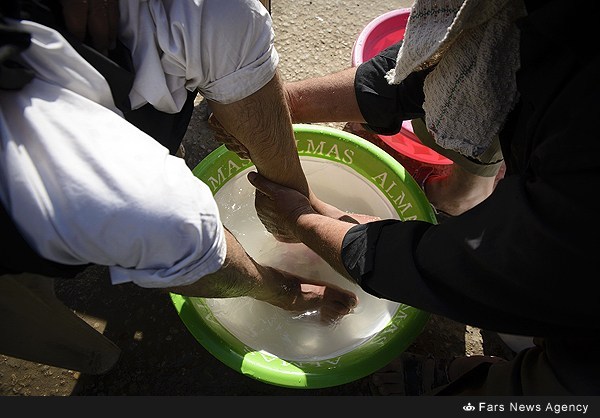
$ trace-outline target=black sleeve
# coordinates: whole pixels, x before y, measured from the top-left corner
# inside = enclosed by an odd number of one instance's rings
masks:
[[[431,70],[426,70],[410,74],[404,81],[396,85],[390,85],[385,78],[385,74],[396,66],[396,58],[402,42],[399,42],[382,51],[374,57],[358,66],[354,82],[355,93],[361,113],[366,122],[366,128],[383,135],[391,135],[400,131],[403,121],[424,117],[424,112],[422,108],[424,99],[423,86],[424,79]]]

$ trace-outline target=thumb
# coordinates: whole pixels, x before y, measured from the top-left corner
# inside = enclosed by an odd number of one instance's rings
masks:
[[[256,172],[252,171],[248,173],[247,177],[249,181],[254,187],[267,196],[271,196],[273,192],[271,185],[271,182]]]

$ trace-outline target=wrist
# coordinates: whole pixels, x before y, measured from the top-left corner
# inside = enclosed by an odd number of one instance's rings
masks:
[[[319,230],[323,228],[328,217],[315,211],[303,213],[297,217],[294,227],[294,234],[300,241],[305,242],[305,240],[311,241],[313,237],[319,235]]]

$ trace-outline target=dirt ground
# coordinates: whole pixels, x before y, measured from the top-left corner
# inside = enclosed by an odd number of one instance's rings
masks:
[[[119,346],[123,353],[115,367],[103,375],[87,375],[77,372],[0,355],[0,396],[156,395],[369,395],[368,377],[340,386],[315,390],[290,389],[269,385],[238,373],[217,360],[198,343],[182,322],[168,296],[163,293],[130,285],[111,286],[106,268],[92,267],[74,280],[57,282],[57,296],[70,308]],[[280,70],[284,80],[297,80],[341,70],[350,65],[353,43],[364,26],[374,18],[392,9],[410,6],[411,1],[368,0],[340,1],[272,0],[272,12],[276,36],[276,46],[280,54]],[[439,357],[478,354],[491,354],[509,358],[513,354],[496,334],[469,327],[434,315],[421,334],[407,350],[417,353],[430,353]],[[217,146],[207,125],[208,112],[204,100],[198,99],[190,128],[184,140],[187,164],[191,168]],[[327,124],[341,129],[342,124]]]

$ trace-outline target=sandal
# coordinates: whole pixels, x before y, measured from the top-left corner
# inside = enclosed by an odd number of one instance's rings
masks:
[[[402,353],[399,357],[383,368],[373,374],[369,382],[369,387],[372,395],[380,396],[393,395],[415,396],[422,395],[431,395],[433,390],[449,383],[450,379],[448,373],[450,363],[455,359],[436,359],[430,355],[421,355],[409,353]]]

